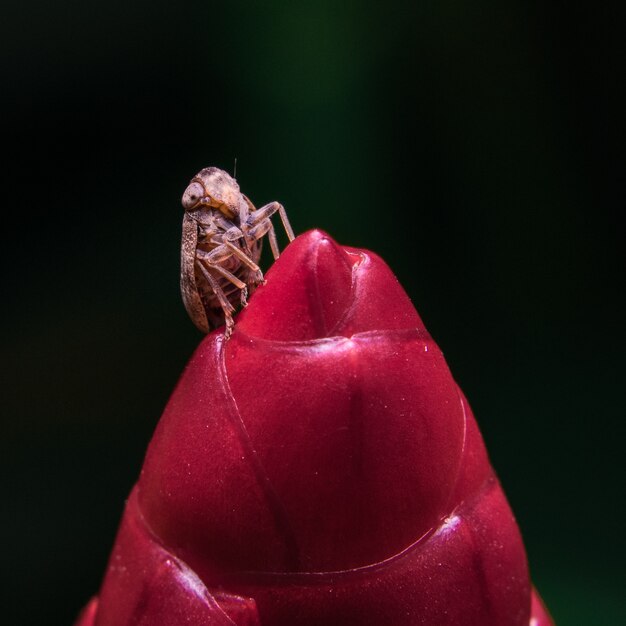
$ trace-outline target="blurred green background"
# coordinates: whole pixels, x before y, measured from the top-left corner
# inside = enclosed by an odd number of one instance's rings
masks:
[[[99,584],[126,496],[139,471],[146,444],[182,368],[201,337],[186,316],[178,292],[181,194],[190,176],[209,163],[231,170],[236,156],[239,184],[258,206],[276,198],[284,203],[296,232],[319,226],[342,243],[374,250],[384,257],[406,288],[472,404],[493,460],[525,536],[533,578],[560,626],[624,624],[623,359],[622,269],[618,217],[624,208],[623,167],[624,125],[619,90],[625,67],[616,56],[623,44],[623,7],[604,3],[577,10],[568,2],[440,1],[195,2],[62,0],[5,7],[0,41],[2,49],[4,184],[2,370],[4,415],[1,442],[4,624],[67,625]]]

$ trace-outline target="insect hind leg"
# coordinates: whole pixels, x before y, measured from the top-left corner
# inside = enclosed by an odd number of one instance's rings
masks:
[[[232,333],[234,321],[232,316],[235,310],[231,303],[229,301],[218,281],[204,265],[200,262],[199,266],[201,271],[217,298],[224,313],[226,327],[223,338],[228,339]]]

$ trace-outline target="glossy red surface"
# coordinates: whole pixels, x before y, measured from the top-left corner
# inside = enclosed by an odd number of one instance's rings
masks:
[[[266,286],[259,289],[238,318],[232,338],[226,343],[217,331],[206,337],[186,367],[151,441],[139,481],[131,494],[97,603],[88,606],[76,626],[236,625],[291,626],[410,626],[419,624],[469,626],[549,626],[550,620],[531,590],[524,549],[515,520],[489,463],[477,425],[440,352],[399,283],[384,262],[372,253],[340,247],[325,234],[315,230],[296,238],[268,274]]]

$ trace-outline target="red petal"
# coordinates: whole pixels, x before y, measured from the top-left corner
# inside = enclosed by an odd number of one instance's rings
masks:
[[[220,333],[209,334],[193,356],[169,402],[150,445],[138,485],[129,502],[101,594],[95,626],[178,624],[255,624],[259,614],[263,626],[320,625],[408,626],[421,623],[455,626],[528,626],[531,615],[531,591],[522,541],[508,504],[489,464],[477,425],[443,358],[395,277],[380,259],[369,252],[342,248],[318,230],[297,238],[270,271],[237,323],[231,340],[225,343]],[[533,595],[533,617],[540,626],[551,624]]]
[[[358,332],[413,328],[425,328],[406,294],[389,268],[375,255],[367,251],[342,248],[323,232],[316,229],[300,236],[293,242],[267,274],[267,285],[258,289],[247,308],[239,315],[236,330],[249,336],[281,341],[301,341],[338,335],[347,336]]]

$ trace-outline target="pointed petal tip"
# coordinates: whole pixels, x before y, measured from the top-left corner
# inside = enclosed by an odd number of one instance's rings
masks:
[[[239,317],[235,330],[250,336],[282,341],[304,341],[329,336],[344,313],[352,293],[352,267],[356,259],[340,246],[327,234],[320,230],[311,230],[296,238],[287,248],[267,274],[267,284],[256,291],[248,307]]]
[[[391,271],[380,257],[367,251],[341,246],[322,230],[315,229],[298,236],[286,249],[267,274],[267,284],[256,291],[247,309],[238,316],[235,333],[276,341],[304,341],[335,336],[351,336],[356,333],[374,330],[388,330],[414,328],[423,329],[423,324],[408,297]]]

